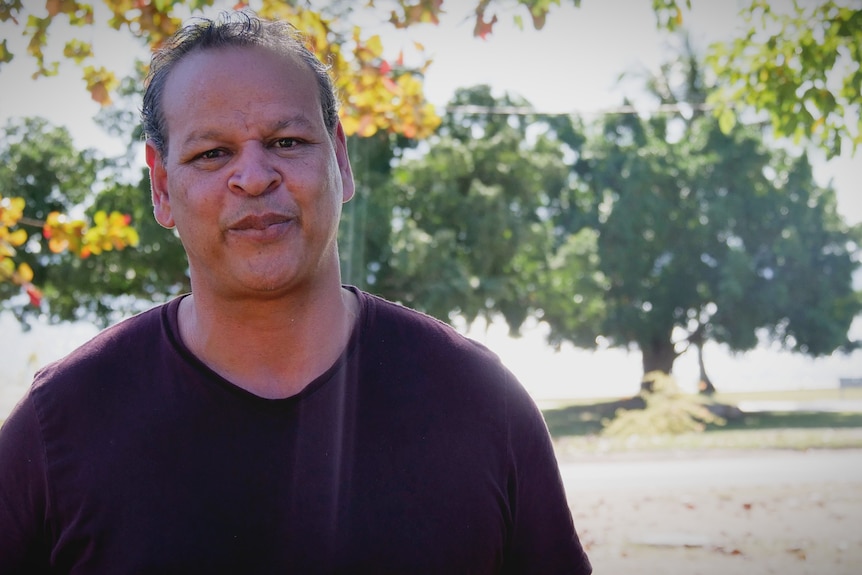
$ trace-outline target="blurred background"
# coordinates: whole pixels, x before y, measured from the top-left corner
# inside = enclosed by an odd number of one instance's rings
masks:
[[[558,449],[575,517],[600,573],[857,573],[862,560],[860,485],[862,481],[862,273],[859,266],[862,223],[860,105],[862,98],[862,5],[858,0],[822,1],[523,0],[324,2],[257,0],[250,8],[289,19],[306,32],[336,73],[358,192],[344,212],[340,241],[344,281],[432,314],[497,352],[541,406]],[[153,222],[137,114],[149,50],[186,18],[239,6],[232,2],[47,0],[0,8],[0,421],[24,393],[36,369],[74,349],[104,327],[190,289],[179,240]]]

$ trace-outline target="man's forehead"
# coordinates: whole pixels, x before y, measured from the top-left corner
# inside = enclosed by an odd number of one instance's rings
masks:
[[[162,99],[166,114],[188,112],[186,106],[204,103],[203,99],[228,101],[232,98],[231,104],[248,102],[249,107],[264,94],[281,94],[287,102],[292,94],[299,96],[297,102],[318,104],[319,86],[312,70],[296,56],[259,47],[231,47],[200,50],[190,54],[177,64],[166,79]],[[297,118],[279,118],[272,121],[297,122]],[[236,89],[241,89],[247,97],[237,99]]]
[[[258,65],[268,65],[293,69],[297,72],[306,72],[313,74],[312,70],[303,62],[299,55],[287,48],[279,49],[275,47],[270,47],[255,45],[229,45],[198,48],[185,55],[176,63],[167,78],[168,82],[179,75],[177,71],[183,67],[185,75],[205,66],[211,66],[218,68],[219,64],[229,60],[242,59],[247,59]]]

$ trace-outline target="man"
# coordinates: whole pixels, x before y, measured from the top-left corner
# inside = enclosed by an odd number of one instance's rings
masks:
[[[162,226],[176,229],[188,254],[192,293],[111,327],[78,350],[42,370],[0,434],[0,573],[589,573],[591,569],[574,530],[548,434],[538,410],[515,379],[490,352],[440,322],[341,284],[336,238],[341,206],[355,193],[352,173],[329,74],[289,25],[237,14],[217,22],[201,21],[186,27],[154,57],[142,110],[155,216]]]

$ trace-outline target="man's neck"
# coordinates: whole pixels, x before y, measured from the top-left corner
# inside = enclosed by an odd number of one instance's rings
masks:
[[[309,297],[280,298],[262,301],[233,299],[226,301],[194,294],[182,300],[179,311],[179,331],[184,343],[197,357],[217,373],[232,383],[256,395],[271,399],[289,397],[298,393],[333,364],[342,353],[347,344],[358,314],[359,302],[352,292],[338,286],[327,293],[323,290],[314,290]]]

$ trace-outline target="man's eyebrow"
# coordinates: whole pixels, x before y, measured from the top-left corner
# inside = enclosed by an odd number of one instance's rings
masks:
[[[218,139],[221,133],[217,130],[202,130],[200,131],[193,131],[184,139],[182,143],[187,145],[196,143],[201,141],[214,140]]]
[[[309,129],[314,125],[305,114],[298,114],[281,119],[271,124],[269,128],[269,132],[277,132],[285,129],[292,128]],[[184,139],[183,143],[187,145],[196,143],[202,141],[218,140],[224,137],[224,132],[217,128],[213,129],[205,129],[197,131],[193,131]]]
[[[295,127],[306,129],[312,127],[313,123],[309,120],[307,116],[303,114],[297,114],[283,119],[275,123],[272,127],[272,131],[277,131],[288,128]]]

